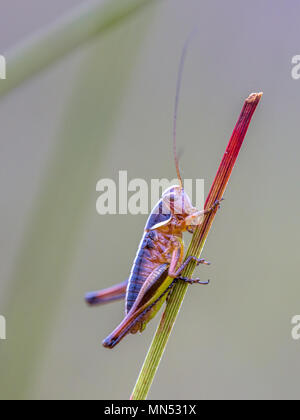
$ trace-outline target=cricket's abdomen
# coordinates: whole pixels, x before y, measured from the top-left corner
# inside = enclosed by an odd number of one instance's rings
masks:
[[[148,277],[161,263],[168,262],[163,260],[162,252],[166,250],[166,248],[169,244],[169,239],[163,234],[150,230],[153,226],[170,218],[171,214],[163,208],[163,203],[161,199],[152,211],[147,221],[145,228],[145,232],[139,246],[135,260],[133,264],[128,283],[125,301],[125,308],[126,314],[129,312],[137,297],[142,286]]]
[[[125,303],[126,307],[126,313],[128,313],[133,305],[139,293],[141,288],[148,277],[160,264],[154,251],[151,237],[150,238],[152,231],[144,234],[142,241],[138,250],[136,258],[133,265],[129,279],[128,284]]]

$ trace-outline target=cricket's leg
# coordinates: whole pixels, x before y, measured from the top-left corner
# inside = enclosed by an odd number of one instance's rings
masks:
[[[212,207],[206,210],[204,210],[198,211],[190,215],[185,218],[185,223],[187,227],[187,230],[191,233],[193,233],[196,226],[201,224],[204,215],[213,212],[216,208],[220,207],[220,202],[224,200],[223,198],[220,200],[216,200]]]
[[[87,293],[85,297],[86,302],[90,305],[95,305],[107,303],[117,300],[124,299],[125,297],[128,280],[114,286],[99,291]]]
[[[137,311],[140,307],[146,303],[149,298],[148,293],[151,288],[152,292],[151,295],[153,296],[158,288],[160,287],[164,280],[166,276],[168,269],[168,264],[165,263],[158,266],[151,272],[144,282],[137,296],[131,296],[130,288],[128,289],[127,302],[130,303],[126,310]]]
[[[168,293],[173,284],[173,282],[154,302],[148,305],[147,303],[142,306],[135,311],[130,311],[125,317],[118,327],[106,338],[103,340],[102,345],[107,348],[112,348],[116,346],[123,338],[135,328],[136,324],[141,322],[149,311],[161,300],[166,293]]]
[[[209,265],[212,264],[204,259],[201,259],[194,256],[189,256],[179,267],[177,270],[173,271],[169,269],[169,276],[174,278],[178,278],[184,269],[191,261],[195,261],[197,266],[201,264]],[[171,269],[171,264],[170,267]]]
[[[169,290],[166,298],[166,302],[167,304],[171,296],[173,290],[173,286],[174,286],[177,279],[174,279],[174,281],[171,285],[170,290]]]
[[[182,248],[181,250],[179,245],[178,247],[174,249],[170,266],[169,267],[168,275],[173,278],[176,279],[180,279],[191,284],[195,283],[200,284],[208,284],[208,282],[206,281],[202,281],[199,279],[189,279],[184,277],[180,277],[180,275],[184,269],[192,260],[196,262],[196,265],[203,264],[209,265],[210,263],[204,259],[200,259],[195,257],[196,256],[189,256],[176,270],[176,268],[178,264],[181,260],[182,252]]]
[[[208,285],[210,281],[209,280],[203,281],[198,278],[194,279],[192,279],[185,277],[180,276],[176,278],[190,284],[195,284]]]

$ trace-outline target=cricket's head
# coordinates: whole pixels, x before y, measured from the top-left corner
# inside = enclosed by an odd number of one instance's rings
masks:
[[[191,214],[195,212],[195,208],[192,205],[191,201],[189,197],[181,186],[176,185],[169,188],[165,191],[162,196],[162,200],[164,205],[170,211],[172,215],[186,217]]]
[[[186,230],[192,233],[194,232],[196,226],[200,224],[202,220],[202,212],[198,212],[196,208],[192,206],[191,200],[180,184],[180,186],[175,185],[164,191],[161,199],[151,214],[150,218],[147,225],[147,229],[152,230],[161,229],[173,232],[179,234]]]

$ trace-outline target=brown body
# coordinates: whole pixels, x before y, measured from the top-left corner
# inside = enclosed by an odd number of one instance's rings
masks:
[[[174,186],[167,190],[149,217],[145,227],[145,231],[132,267],[129,279],[117,287],[98,292],[92,293],[87,296],[87,301],[91,304],[107,302],[107,294],[111,289],[113,301],[119,297],[123,297],[126,290],[125,301],[125,318],[117,328],[103,341],[103,346],[113,348],[127,334],[143,331],[147,323],[156,313],[163,303],[172,285],[172,281],[165,283],[166,278],[170,278],[175,280],[180,279],[193,283],[208,284],[197,279],[193,280],[180,277],[181,272],[191,259],[195,260],[197,264],[204,263],[209,264],[204,260],[191,257],[182,264],[184,248],[182,238],[183,232],[187,230],[191,232],[201,222],[204,211],[197,211],[191,204],[190,200],[181,186]]]

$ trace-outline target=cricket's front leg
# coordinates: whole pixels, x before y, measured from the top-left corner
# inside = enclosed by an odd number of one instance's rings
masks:
[[[220,202],[224,200],[223,198],[220,200],[216,200],[212,207],[206,210],[197,211],[191,214],[185,218],[185,223],[187,231],[191,233],[194,233],[195,228],[202,223],[204,215],[213,212],[217,208],[220,206]]]

